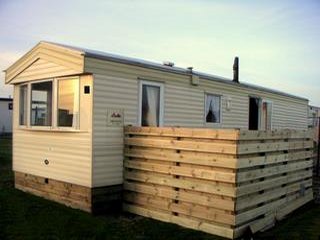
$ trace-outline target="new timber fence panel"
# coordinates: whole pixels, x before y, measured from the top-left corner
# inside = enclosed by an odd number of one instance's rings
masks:
[[[234,237],[240,237],[249,226],[252,232],[257,232],[275,223],[275,221],[281,219],[288,214],[309,201],[313,199],[312,186],[312,174],[313,152],[312,133],[308,131],[287,130],[267,131],[240,131],[239,133],[237,158],[238,168],[236,176],[237,189],[235,211],[236,212]]]
[[[124,172],[124,210],[144,216],[229,238],[240,237],[248,228],[255,232],[267,227],[312,199],[312,148],[311,133],[307,131],[286,130],[268,131],[246,131],[231,129],[158,128],[152,127],[125,127]]]

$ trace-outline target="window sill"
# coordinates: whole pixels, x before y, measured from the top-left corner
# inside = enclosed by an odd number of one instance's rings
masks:
[[[77,129],[69,128],[59,128],[43,127],[28,127],[22,126],[17,128],[20,130],[31,131],[49,132],[71,132],[76,133],[85,132],[89,132],[87,131]]]

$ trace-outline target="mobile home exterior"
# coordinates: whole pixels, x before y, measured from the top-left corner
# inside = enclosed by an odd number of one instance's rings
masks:
[[[12,132],[12,117],[13,103],[13,99],[11,98],[0,98],[0,135],[4,135],[11,134]]]
[[[225,78],[201,73],[186,69],[79,48],[48,42],[41,42],[7,69],[5,78],[6,84],[14,84],[13,139],[13,170],[16,174],[16,187],[91,212],[95,205],[100,204],[95,195],[104,194],[113,195],[109,200],[116,201],[121,191],[123,164],[123,125],[146,126],[165,126],[253,129],[265,130],[290,128],[295,129],[308,129],[308,99],[265,88],[242,83],[237,83]],[[53,187],[48,187],[51,183],[56,185],[57,190],[50,192]],[[33,182],[41,182],[38,186]]]

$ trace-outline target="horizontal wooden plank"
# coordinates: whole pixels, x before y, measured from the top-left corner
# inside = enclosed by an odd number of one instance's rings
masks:
[[[249,156],[239,157],[237,166],[239,169],[257,166],[266,165],[284,162],[297,160],[300,159],[312,158],[314,154],[312,150],[308,151],[304,150],[300,151],[302,150],[294,152],[286,153],[278,152],[280,153],[268,153],[264,156],[253,157]]]
[[[282,213],[282,209],[284,209],[285,215],[286,215],[305,204],[313,199],[313,195],[311,190],[309,190],[306,194],[305,196],[293,199],[293,200],[280,206],[275,209],[273,209],[265,214],[265,216],[256,220],[251,221],[236,228],[235,231],[234,237],[237,238],[243,235],[247,229],[249,227],[253,233],[257,232],[266,228],[270,225],[274,224],[276,220],[281,220],[283,217]],[[282,218],[278,217],[282,216]],[[286,210],[291,209],[288,211]]]
[[[310,130],[303,130],[283,129],[276,129],[278,130],[266,131],[260,131],[244,130],[240,130],[239,135],[239,140],[258,140],[277,139],[303,139],[307,139],[312,137],[312,131]]]
[[[233,229],[219,226],[205,222],[195,221],[197,220],[186,218],[187,217],[176,216],[169,214],[164,213],[153,210],[148,209],[144,207],[140,207],[135,205],[129,204],[123,204],[123,207],[124,211],[130,212],[139,215],[152,218],[154,219],[172,223],[177,224],[184,227],[202,231],[205,232],[228,238],[230,239],[233,238]]]
[[[229,168],[235,169],[237,166],[237,160],[235,156],[222,154],[206,153],[187,151],[182,150],[178,153],[173,150],[169,149],[145,148],[130,148],[126,147],[124,153],[124,157],[131,157],[145,159],[160,160],[172,162],[186,163],[216,167]]]
[[[310,193],[306,193],[304,197],[301,197],[295,201],[292,202],[282,207],[277,210],[276,218],[277,220],[281,220],[287,215],[298,208],[307,203],[313,200],[313,192],[311,191],[308,192]]]
[[[272,188],[272,189],[261,194],[254,195],[250,195],[247,197],[238,198],[236,202],[236,209],[237,211],[245,209],[250,207],[254,207],[259,204],[262,203],[278,198],[284,195],[290,194],[292,193],[300,190],[303,185],[304,189],[312,186],[312,179],[307,179],[309,180],[300,181],[297,183],[290,184],[284,187],[279,186],[276,188]]]
[[[266,168],[251,170],[253,169],[246,169],[242,172],[237,173],[237,183],[242,183],[240,182],[248,181],[261,178],[284,173],[295,171],[302,169],[308,168],[313,166],[313,160],[303,160],[299,161],[289,162],[290,163],[284,165],[282,164],[277,165],[273,166],[269,166],[265,167]]]
[[[305,141],[300,141],[282,142],[262,143],[240,143],[238,147],[238,154],[244,154],[255,153],[268,152],[286,150],[295,150],[300,149],[313,148],[313,142],[312,140],[309,140]]]
[[[139,135],[152,136],[162,136],[179,137],[198,138],[209,139],[232,140],[237,140],[238,138],[239,130],[233,129],[219,129],[197,128],[189,128],[167,127],[144,127],[126,126],[124,130],[125,134]]]
[[[280,176],[269,179],[263,181],[245,184],[246,185],[240,185],[237,189],[237,194],[236,192],[237,197],[238,197],[249,194],[272,188],[274,188],[283,184],[286,184],[304,179],[311,178],[312,176],[312,169],[308,170],[303,170],[291,173],[285,176]]]
[[[268,214],[267,214],[262,218],[257,219],[247,224],[241,225],[241,226],[234,229],[234,239],[236,239],[242,236],[243,236],[248,229],[249,227],[252,233],[254,233],[263,230],[267,227],[271,225],[274,225],[276,221],[274,213],[270,213]]]
[[[125,145],[130,146],[152,147],[155,148],[173,149],[180,150],[186,150],[200,152],[220,153],[231,154],[237,154],[237,148],[236,144],[231,144],[233,143],[228,144],[204,142],[200,142],[181,140],[177,140],[155,139],[145,138],[127,137],[124,141]]]
[[[212,181],[212,183],[196,181],[194,179],[190,179],[172,178],[172,176],[158,174],[139,171],[124,171],[124,178],[126,179],[135,180],[141,182],[151,183],[180,188],[197,191],[210,193],[224,196],[235,197],[235,187],[229,186],[225,186],[221,184]]]
[[[164,187],[160,185],[152,185],[143,183],[133,182],[124,181],[124,189],[127,190],[136,192],[141,193],[149,194],[161,197],[169,198],[173,200],[188,202],[190,203],[203,205],[204,206],[216,208],[224,210],[234,211],[235,206],[235,202],[225,197],[196,192],[197,191],[183,191],[181,190],[177,191],[172,188]]]
[[[19,184],[15,184],[15,188],[25,192],[33,194],[40,197],[60,203],[73,208],[80,209],[87,212],[91,212],[92,208],[91,203],[89,203],[83,200],[81,200],[70,198],[66,196],[62,196],[62,195],[51,192],[46,192],[30,187],[24,186]]]
[[[142,161],[134,160],[124,160],[124,167],[135,169],[148,171],[161,173],[174,175],[191,177],[216,181],[235,183],[235,173],[230,173],[218,171],[202,169],[196,166],[196,165],[191,167],[173,166],[161,164],[151,163]]]
[[[312,189],[307,189],[304,196],[301,196],[300,192],[290,195],[285,198],[282,198],[275,201],[270,202],[264,205],[236,215],[236,225],[238,225],[238,226],[259,216],[267,213],[271,211],[271,212],[275,212],[279,208],[284,206],[292,201],[296,201],[296,199],[303,198],[308,198],[311,193],[312,196]]]
[[[166,210],[164,211],[174,212],[197,218],[201,221],[202,220],[206,220],[229,225],[234,225],[235,220],[235,216],[231,214],[226,213],[222,210],[211,208],[205,207],[200,205],[182,202],[175,203],[170,199],[155,196],[147,194],[136,193],[132,192],[125,192],[124,196],[124,200],[133,204],[141,206],[145,206],[157,209]]]

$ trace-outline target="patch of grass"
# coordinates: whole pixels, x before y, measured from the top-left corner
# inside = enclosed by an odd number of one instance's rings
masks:
[[[0,240],[20,240],[49,239],[47,240],[70,239],[135,239],[139,240],[150,239],[201,239],[206,240],[223,239],[218,237],[203,233],[187,229],[171,224],[166,223],[128,214],[97,216],[93,216],[84,212],[66,207],[62,205],[16,190],[13,186],[12,161],[12,152],[11,154],[12,143],[11,139],[0,139]]]
[[[22,192],[13,188],[12,160],[12,152],[11,154],[12,143],[11,139],[2,139],[0,141],[0,240],[27,240],[42,239],[55,240],[66,239],[70,240],[83,239],[135,239],[139,240],[152,239],[190,239],[217,240],[222,238],[207,234],[183,228],[173,224],[165,223],[142,217],[126,214],[98,216],[93,216],[87,213],[69,208],[59,204],[28,194]],[[308,205],[293,213],[285,220],[281,222],[274,228],[266,232],[257,234],[253,239],[319,239],[320,233],[320,205],[309,204]]]

